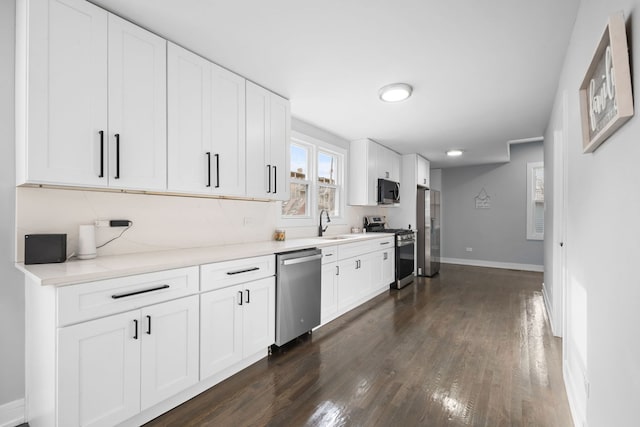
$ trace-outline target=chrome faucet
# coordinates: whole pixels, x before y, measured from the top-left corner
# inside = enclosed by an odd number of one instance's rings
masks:
[[[328,212],[324,209],[323,208],[320,212],[319,218],[318,237],[322,237],[328,226],[327,224],[323,229],[322,219],[322,216],[323,212],[326,216],[327,222],[331,222]]]

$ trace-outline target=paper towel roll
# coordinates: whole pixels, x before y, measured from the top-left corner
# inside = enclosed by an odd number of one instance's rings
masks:
[[[92,259],[96,257],[95,229],[94,225],[79,225],[79,236],[77,256],[78,259]]]

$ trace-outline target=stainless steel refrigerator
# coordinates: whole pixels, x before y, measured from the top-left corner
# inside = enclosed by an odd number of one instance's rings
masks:
[[[419,187],[418,186],[417,205],[417,275],[430,277],[438,273],[440,266],[440,192]]]

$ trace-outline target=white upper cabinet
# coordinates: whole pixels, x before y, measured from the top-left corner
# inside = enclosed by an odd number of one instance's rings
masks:
[[[417,162],[417,185],[423,187],[430,187],[430,162],[426,159],[416,154]]]
[[[246,161],[247,193],[248,197],[289,200],[289,145],[291,121],[289,101],[259,86],[247,81],[246,88],[246,132],[247,150]]]
[[[397,182],[400,182],[401,169],[401,156],[389,149],[369,139],[362,139],[350,143],[349,158],[349,204],[354,205],[377,205],[377,179],[385,179]]]
[[[107,141],[107,12],[83,0],[33,0],[29,2],[18,2],[17,25],[16,90],[17,184],[32,183],[106,187],[108,182],[106,169]]]
[[[83,0],[33,0],[19,4],[17,15],[17,91],[16,95],[17,137],[17,184],[36,183],[60,185],[164,190],[166,186],[166,41]]]
[[[245,79],[220,67],[201,57],[176,45],[168,43],[168,189],[172,191],[208,194],[245,195]]]
[[[151,33],[114,15],[109,14],[109,52],[108,56],[109,82],[109,187],[160,190],[166,189],[166,41]]]

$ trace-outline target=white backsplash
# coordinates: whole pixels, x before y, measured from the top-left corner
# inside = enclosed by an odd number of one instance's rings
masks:
[[[67,253],[76,252],[79,225],[90,224],[99,219],[124,219],[133,221],[133,226],[118,239],[98,250],[98,256],[197,247],[264,241],[272,239],[281,207],[280,202],[266,202],[109,192],[19,187],[16,192],[16,256],[18,263],[24,260],[24,235],[38,233],[67,233]],[[363,216],[370,214],[386,214],[376,207],[347,207],[347,225],[330,225],[327,234],[341,234],[350,232],[352,226],[361,226]],[[287,239],[316,236],[317,226],[304,227],[285,227]],[[96,243],[99,245],[118,235],[123,228],[96,228]]]

